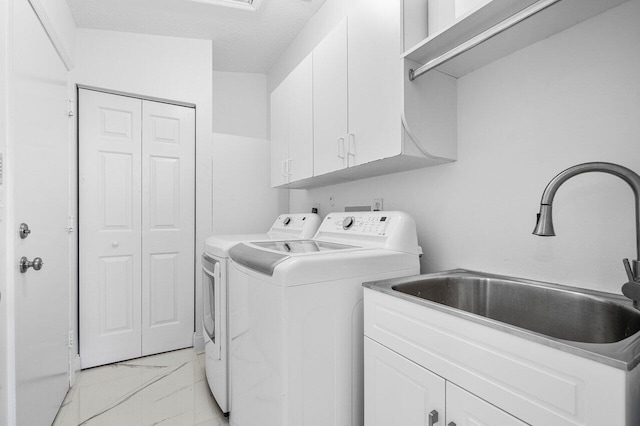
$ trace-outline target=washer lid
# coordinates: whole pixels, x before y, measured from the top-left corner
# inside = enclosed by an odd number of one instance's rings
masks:
[[[229,258],[229,250],[235,245],[241,242],[248,241],[269,240],[270,236],[267,234],[227,234],[225,235],[214,235],[206,239],[205,244],[205,253],[222,258]]]
[[[270,241],[252,242],[248,244],[242,243],[236,245],[229,250],[229,254],[232,260],[239,264],[262,273],[272,276],[276,266],[293,255],[305,253],[316,253],[350,249],[358,249],[359,247],[349,245],[327,242],[312,240],[297,240],[293,241]]]
[[[273,241],[251,242],[252,245],[268,250],[270,250],[282,253],[305,253],[322,252],[358,248],[357,246],[314,240],[298,240],[294,241]]]

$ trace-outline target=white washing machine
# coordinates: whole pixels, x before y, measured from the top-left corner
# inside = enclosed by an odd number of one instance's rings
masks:
[[[348,212],[327,214],[314,239],[299,241],[244,242],[230,249],[231,258],[229,304],[231,415],[231,424],[239,426],[298,426],[363,425],[363,282],[419,274],[419,257],[421,250],[418,245],[414,219],[402,212]]]
[[[206,375],[209,386],[219,406],[224,413],[229,413],[228,370],[228,320],[227,297],[229,285],[228,273],[229,249],[241,241],[268,240],[273,239],[282,240],[303,239],[312,237],[316,232],[321,222],[321,218],[317,214],[309,213],[307,214],[291,214],[279,215],[267,234],[250,234],[216,235],[208,238],[205,243],[205,249],[202,260],[203,270],[203,299],[204,303],[203,320],[203,330],[205,345]]]

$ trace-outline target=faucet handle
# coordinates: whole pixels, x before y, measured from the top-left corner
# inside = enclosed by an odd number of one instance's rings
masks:
[[[631,268],[628,257],[627,259],[626,257],[624,260],[623,258],[623,262],[626,272],[629,282],[632,282],[639,283],[636,279]]]

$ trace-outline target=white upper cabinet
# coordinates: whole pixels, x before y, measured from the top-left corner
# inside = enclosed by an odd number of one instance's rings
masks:
[[[314,138],[314,175],[320,175],[348,167],[347,145],[348,131],[347,33],[347,23],[346,18],[313,50],[313,104]]]
[[[289,118],[287,105],[288,97],[286,92],[287,84],[287,80],[284,80],[272,93],[270,99],[270,105],[271,117],[270,121],[271,143],[271,184],[273,187],[288,183],[288,176],[285,169],[289,151],[288,146],[288,126]]]
[[[375,0],[365,2],[348,17],[349,101],[349,154],[354,157],[354,166],[401,154],[402,64],[399,53],[402,49],[401,20],[402,1]]]
[[[279,186],[311,177],[313,173],[313,114],[312,55],[310,54],[302,61],[272,93],[271,98],[271,179],[272,186]]]
[[[415,43],[427,35],[427,0],[373,0],[361,3],[322,40],[312,52],[312,95],[309,105],[304,103],[308,85],[300,92],[291,89],[296,74],[302,75],[309,57],[294,70],[272,94],[272,142],[274,155],[272,161],[272,185],[294,188],[308,188],[449,162],[456,159],[456,79],[439,73],[419,82],[409,82],[405,76],[409,68],[418,65],[401,57],[407,42]],[[294,105],[300,126],[307,126],[307,105],[311,106],[311,142],[285,134],[292,124],[282,124]],[[313,147],[308,158],[302,158],[308,151],[300,150],[294,155],[291,148],[294,140],[304,140],[303,148]],[[303,173],[299,173],[296,164],[306,166]],[[286,144],[289,154],[284,154]]]

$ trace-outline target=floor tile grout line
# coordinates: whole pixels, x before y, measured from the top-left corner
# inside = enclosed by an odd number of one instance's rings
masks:
[[[119,399],[103,410],[97,413],[92,416],[81,422],[78,426],[81,426],[86,424],[93,419],[104,414],[109,411],[127,401],[141,391],[156,383],[177,371],[189,363],[191,361],[187,361],[170,371],[156,378],[152,379],[146,383],[135,389]]]

